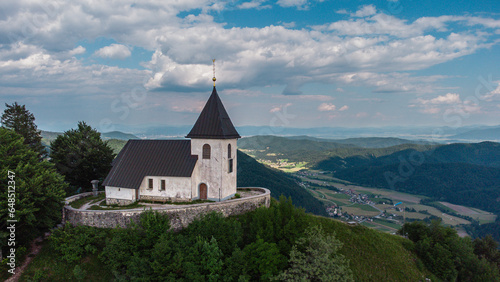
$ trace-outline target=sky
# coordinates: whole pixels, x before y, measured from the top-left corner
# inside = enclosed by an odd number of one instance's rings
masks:
[[[189,0],[94,1],[90,0],[19,0],[0,2],[0,103],[23,103],[35,116],[39,130],[62,131],[75,128],[78,121],[84,121],[103,132],[126,128],[132,130],[153,126],[180,126],[193,124],[212,91],[213,59],[215,59],[216,88],[235,126],[336,127],[434,126],[499,125],[500,119],[500,1],[451,1],[403,0],[377,1],[251,0],[247,1]]]

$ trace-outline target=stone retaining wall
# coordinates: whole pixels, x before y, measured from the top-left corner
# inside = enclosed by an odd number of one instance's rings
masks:
[[[154,210],[169,215],[171,227],[174,230],[179,230],[187,226],[194,220],[199,217],[212,211],[219,212],[224,216],[228,216],[241,214],[252,211],[261,206],[269,207],[270,203],[270,191],[265,188],[254,187],[250,188],[239,188],[237,189],[256,190],[264,193],[239,199],[234,199],[220,202],[175,206],[172,205],[152,208]],[[84,225],[103,228],[126,227],[131,221],[138,222],[141,214],[145,208],[122,210],[110,210],[106,211],[100,210],[83,210],[75,209],[68,205],[63,208],[63,221],[68,222],[74,225]]]

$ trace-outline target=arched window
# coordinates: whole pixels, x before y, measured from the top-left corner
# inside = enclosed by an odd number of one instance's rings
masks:
[[[232,155],[231,157],[231,144],[228,144],[228,159],[231,159]]]
[[[204,144],[203,147],[202,158],[205,159],[210,159],[211,155],[211,148],[209,144]]]

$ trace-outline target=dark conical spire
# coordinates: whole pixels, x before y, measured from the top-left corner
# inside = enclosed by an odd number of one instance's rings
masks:
[[[186,137],[189,138],[222,139],[228,139],[241,138],[232,123],[217,93],[215,86],[214,87],[212,93],[201,113],[192,129]]]

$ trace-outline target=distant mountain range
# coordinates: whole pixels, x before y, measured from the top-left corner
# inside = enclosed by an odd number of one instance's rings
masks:
[[[295,136],[306,136],[318,138],[336,139],[340,139],[364,137],[395,137],[408,140],[431,140],[434,142],[446,143],[459,142],[495,141],[500,140],[500,125],[490,126],[477,125],[477,126],[452,127],[444,126],[440,127],[424,126],[396,126],[374,127],[355,128],[345,127],[330,127],[300,128],[273,126],[238,126],[236,127],[241,136],[245,137],[267,135],[292,137]],[[193,125],[179,126],[136,126],[120,125],[116,124],[114,132],[130,132],[137,138],[159,139],[177,137],[185,137],[191,129]],[[126,137],[120,137],[120,139],[131,139]],[[49,134],[54,132],[46,132]],[[116,137],[108,137],[112,139]]]
[[[451,138],[461,140],[483,140],[496,141],[500,141],[500,127],[493,127],[495,128],[478,129],[472,130],[452,136]]]
[[[118,131],[110,131],[112,132],[101,133],[101,137],[103,140],[116,139],[121,140],[138,139],[138,137],[134,135],[129,133],[125,133]],[[42,131],[41,132],[42,139],[43,138],[49,141],[49,143],[60,135],[64,133],[60,132]]]

